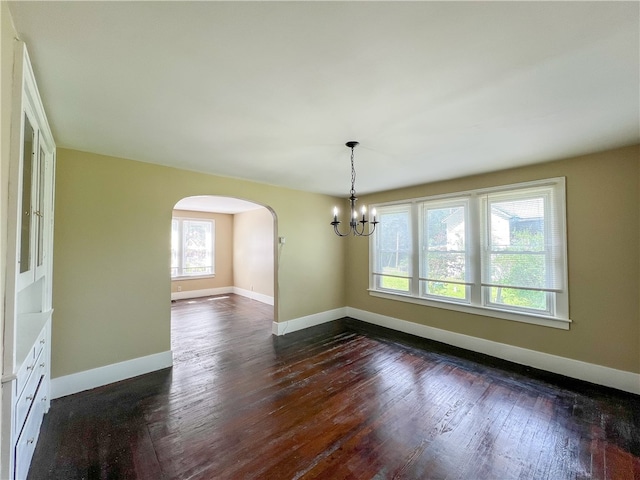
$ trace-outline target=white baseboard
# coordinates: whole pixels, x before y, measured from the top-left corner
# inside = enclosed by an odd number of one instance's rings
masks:
[[[172,366],[173,362],[173,358],[171,350],[159,353],[97,368],[80,372],[73,374],[51,379],[51,395],[53,399],[69,395],[141,375]]]
[[[231,293],[243,296],[273,306],[274,304],[274,297],[243,289],[233,286],[228,287],[208,288],[209,289],[192,290],[177,292],[171,292],[171,300],[178,300],[196,298],[217,295],[231,294]]]
[[[232,293],[246,297],[269,305],[274,306],[274,297],[243,289],[234,286],[232,289]]]
[[[176,292],[171,292],[171,300],[179,300],[186,299],[203,297],[215,295],[221,295],[225,294],[234,293],[233,290],[234,287],[221,287],[217,288],[212,288],[196,290],[191,290]]]
[[[347,316],[358,320],[477,352],[551,372],[640,395],[640,374],[620,370],[505,344],[423,325],[350,307],[344,307],[282,322],[272,322],[272,333],[278,336],[336,320]],[[172,366],[173,362],[172,351],[166,351],[159,353],[52,379],[51,384],[51,394],[54,399],[116,382]]]
[[[423,325],[358,309],[347,307],[347,316],[369,323],[437,341],[476,352],[493,356],[501,359],[582,380],[640,395],[640,374],[620,370],[514,346]]]
[[[347,316],[347,307],[343,307],[336,309],[319,313],[281,322],[273,322],[272,329],[273,334],[278,336],[282,335],[314,326],[324,323],[330,322]]]

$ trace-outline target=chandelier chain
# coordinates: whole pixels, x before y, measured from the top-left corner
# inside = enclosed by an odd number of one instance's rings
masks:
[[[356,174],[354,164],[354,147],[351,147],[351,189],[350,194],[355,197],[355,188]]]

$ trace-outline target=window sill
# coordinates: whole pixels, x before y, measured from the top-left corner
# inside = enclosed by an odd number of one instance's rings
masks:
[[[211,278],[215,278],[215,274],[207,274],[205,275],[181,276],[171,278],[171,282],[176,281],[193,280]]]
[[[444,301],[437,301],[414,297],[409,295],[385,292],[369,289],[369,294],[375,297],[398,301],[462,312],[472,314],[537,325],[566,330],[568,331],[572,320],[532,314],[509,312],[488,307],[475,306]]]

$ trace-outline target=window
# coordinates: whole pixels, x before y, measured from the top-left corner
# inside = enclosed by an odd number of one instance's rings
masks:
[[[373,295],[505,318],[568,328],[564,178],[546,180],[412,200],[396,204],[376,205],[381,223],[371,239],[370,290]]]
[[[373,276],[377,288],[381,290],[410,293],[411,279],[412,256],[411,211],[407,205],[395,207],[386,207],[379,215],[379,223],[376,230],[378,247],[376,251],[376,258]]]
[[[172,221],[171,254],[171,278],[202,276],[209,276],[214,274],[214,236],[215,224],[213,220],[190,219],[174,217]]]
[[[420,205],[421,214],[420,225],[422,233],[420,247],[420,270],[421,295],[428,297],[440,297],[444,299],[468,301],[470,292],[467,287],[469,279],[469,253],[467,249],[468,213],[468,199],[455,199],[451,201],[443,201],[425,202]]]

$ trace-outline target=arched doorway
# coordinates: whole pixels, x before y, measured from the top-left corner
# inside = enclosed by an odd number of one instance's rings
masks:
[[[232,293],[274,306],[276,296],[275,213],[265,206],[237,198],[209,195],[185,197],[174,206],[172,215],[171,300],[180,300]]]

